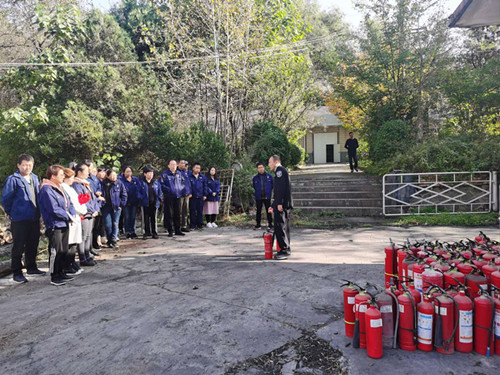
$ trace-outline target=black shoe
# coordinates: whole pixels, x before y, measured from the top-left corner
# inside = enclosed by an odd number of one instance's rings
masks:
[[[351,169],[350,173],[354,173],[355,172]]]
[[[189,233],[191,230],[188,228],[181,228],[181,231],[184,232]]]
[[[95,261],[91,260],[91,261],[89,260],[87,261],[80,261],[80,266],[85,267],[91,267],[96,265]]]
[[[125,234],[123,229],[119,230],[119,235],[124,235]]]
[[[79,269],[72,268],[64,271],[67,275],[75,276],[78,275],[82,273],[82,271],[83,270]]]
[[[186,234],[181,231],[177,232],[174,234],[180,236],[186,236],[184,235]]]
[[[92,250],[91,248],[90,253],[95,256],[100,256],[99,252],[97,250],[93,249]]]
[[[280,251],[275,255],[274,259],[277,260],[284,260],[288,259],[288,257],[287,253],[283,252],[284,251]]]
[[[108,245],[109,248],[113,248],[115,249],[119,248],[118,244],[115,242],[110,242]]]
[[[101,247],[97,247],[93,246],[93,250],[97,252],[102,250],[102,248]]]
[[[29,282],[23,274],[18,274],[20,275],[15,275],[13,276],[13,280],[14,282],[19,284]]]
[[[356,167],[355,170],[356,172],[360,172],[359,171]]]
[[[196,230],[202,231],[203,230],[203,226],[198,226],[197,225]]]
[[[52,278],[51,280],[51,284],[57,286],[61,286],[66,284],[66,282],[61,278]]]
[[[27,275],[32,276],[45,276],[46,274],[47,273],[38,269],[33,270],[27,271]]]
[[[169,232],[167,236],[168,237],[173,237],[173,233],[171,232]]]
[[[257,225],[253,227],[253,230],[260,230],[261,228],[261,226],[259,225]]]
[[[154,239],[158,239],[159,238],[158,234],[153,234],[152,238]]]
[[[60,278],[65,281],[69,281],[74,280],[74,277],[70,276],[65,273],[63,273]]]
[[[131,236],[128,232],[126,235],[126,239],[130,239],[131,237]]]
[[[266,228],[267,232],[271,232],[275,229],[271,226],[269,226]]]
[[[151,235],[149,234],[143,234],[143,238],[142,236],[143,240],[147,240],[147,237]]]
[[[133,239],[139,238],[138,237],[136,233],[132,233],[131,235],[130,233],[130,238]]]

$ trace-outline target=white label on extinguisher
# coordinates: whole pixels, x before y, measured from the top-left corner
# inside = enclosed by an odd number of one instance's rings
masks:
[[[392,313],[392,305],[384,305],[380,307],[380,312],[383,313]]]
[[[418,341],[423,344],[432,344],[432,336],[433,318],[433,314],[425,314],[418,311]]]
[[[354,304],[355,302],[355,297],[348,297],[347,300],[348,304]]]
[[[401,305],[400,303],[399,308],[400,313],[404,313],[404,305]]]
[[[414,286],[416,290],[421,291],[423,290],[423,284],[422,273],[414,273]]]
[[[440,310],[440,315],[443,316],[447,316],[447,308],[445,307],[441,307]]]
[[[495,338],[500,339],[500,310],[496,310],[495,321]]]
[[[460,310],[459,323],[459,342],[464,343],[473,343],[473,314],[472,310]]]
[[[363,313],[367,311],[367,306],[366,304],[362,304],[360,305],[359,306],[359,312]]]
[[[370,321],[370,327],[373,328],[377,328],[382,327],[382,319],[373,319],[371,320]]]
[[[414,270],[410,269],[409,268],[408,273],[409,278],[413,278],[413,271]]]
[[[482,291],[487,291],[488,289],[488,285],[486,284],[481,284],[479,285]]]

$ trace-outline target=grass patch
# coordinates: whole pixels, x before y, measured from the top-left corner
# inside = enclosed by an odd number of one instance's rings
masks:
[[[434,215],[415,215],[403,216],[396,219],[397,220],[386,225],[401,226],[419,225],[426,226],[483,226],[498,225],[498,212],[492,212],[485,214],[446,214],[446,213]]]

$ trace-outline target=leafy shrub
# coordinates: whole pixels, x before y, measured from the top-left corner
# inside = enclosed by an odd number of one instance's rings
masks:
[[[370,157],[374,160],[381,160],[385,158],[392,158],[394,155],[404,151],[411,145],[415,138],[414,129],[409,123],[402,120],[393,120],[383,123],[382,126],[375,132],[370,145]]]

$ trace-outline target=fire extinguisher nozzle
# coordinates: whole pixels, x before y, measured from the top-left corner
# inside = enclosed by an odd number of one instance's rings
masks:
[[[359,320],[358,318],[355,322],[355,326],[354,331],[352,343],[353,348],[359,348],[360,346],[360,333],[359,324]]]

